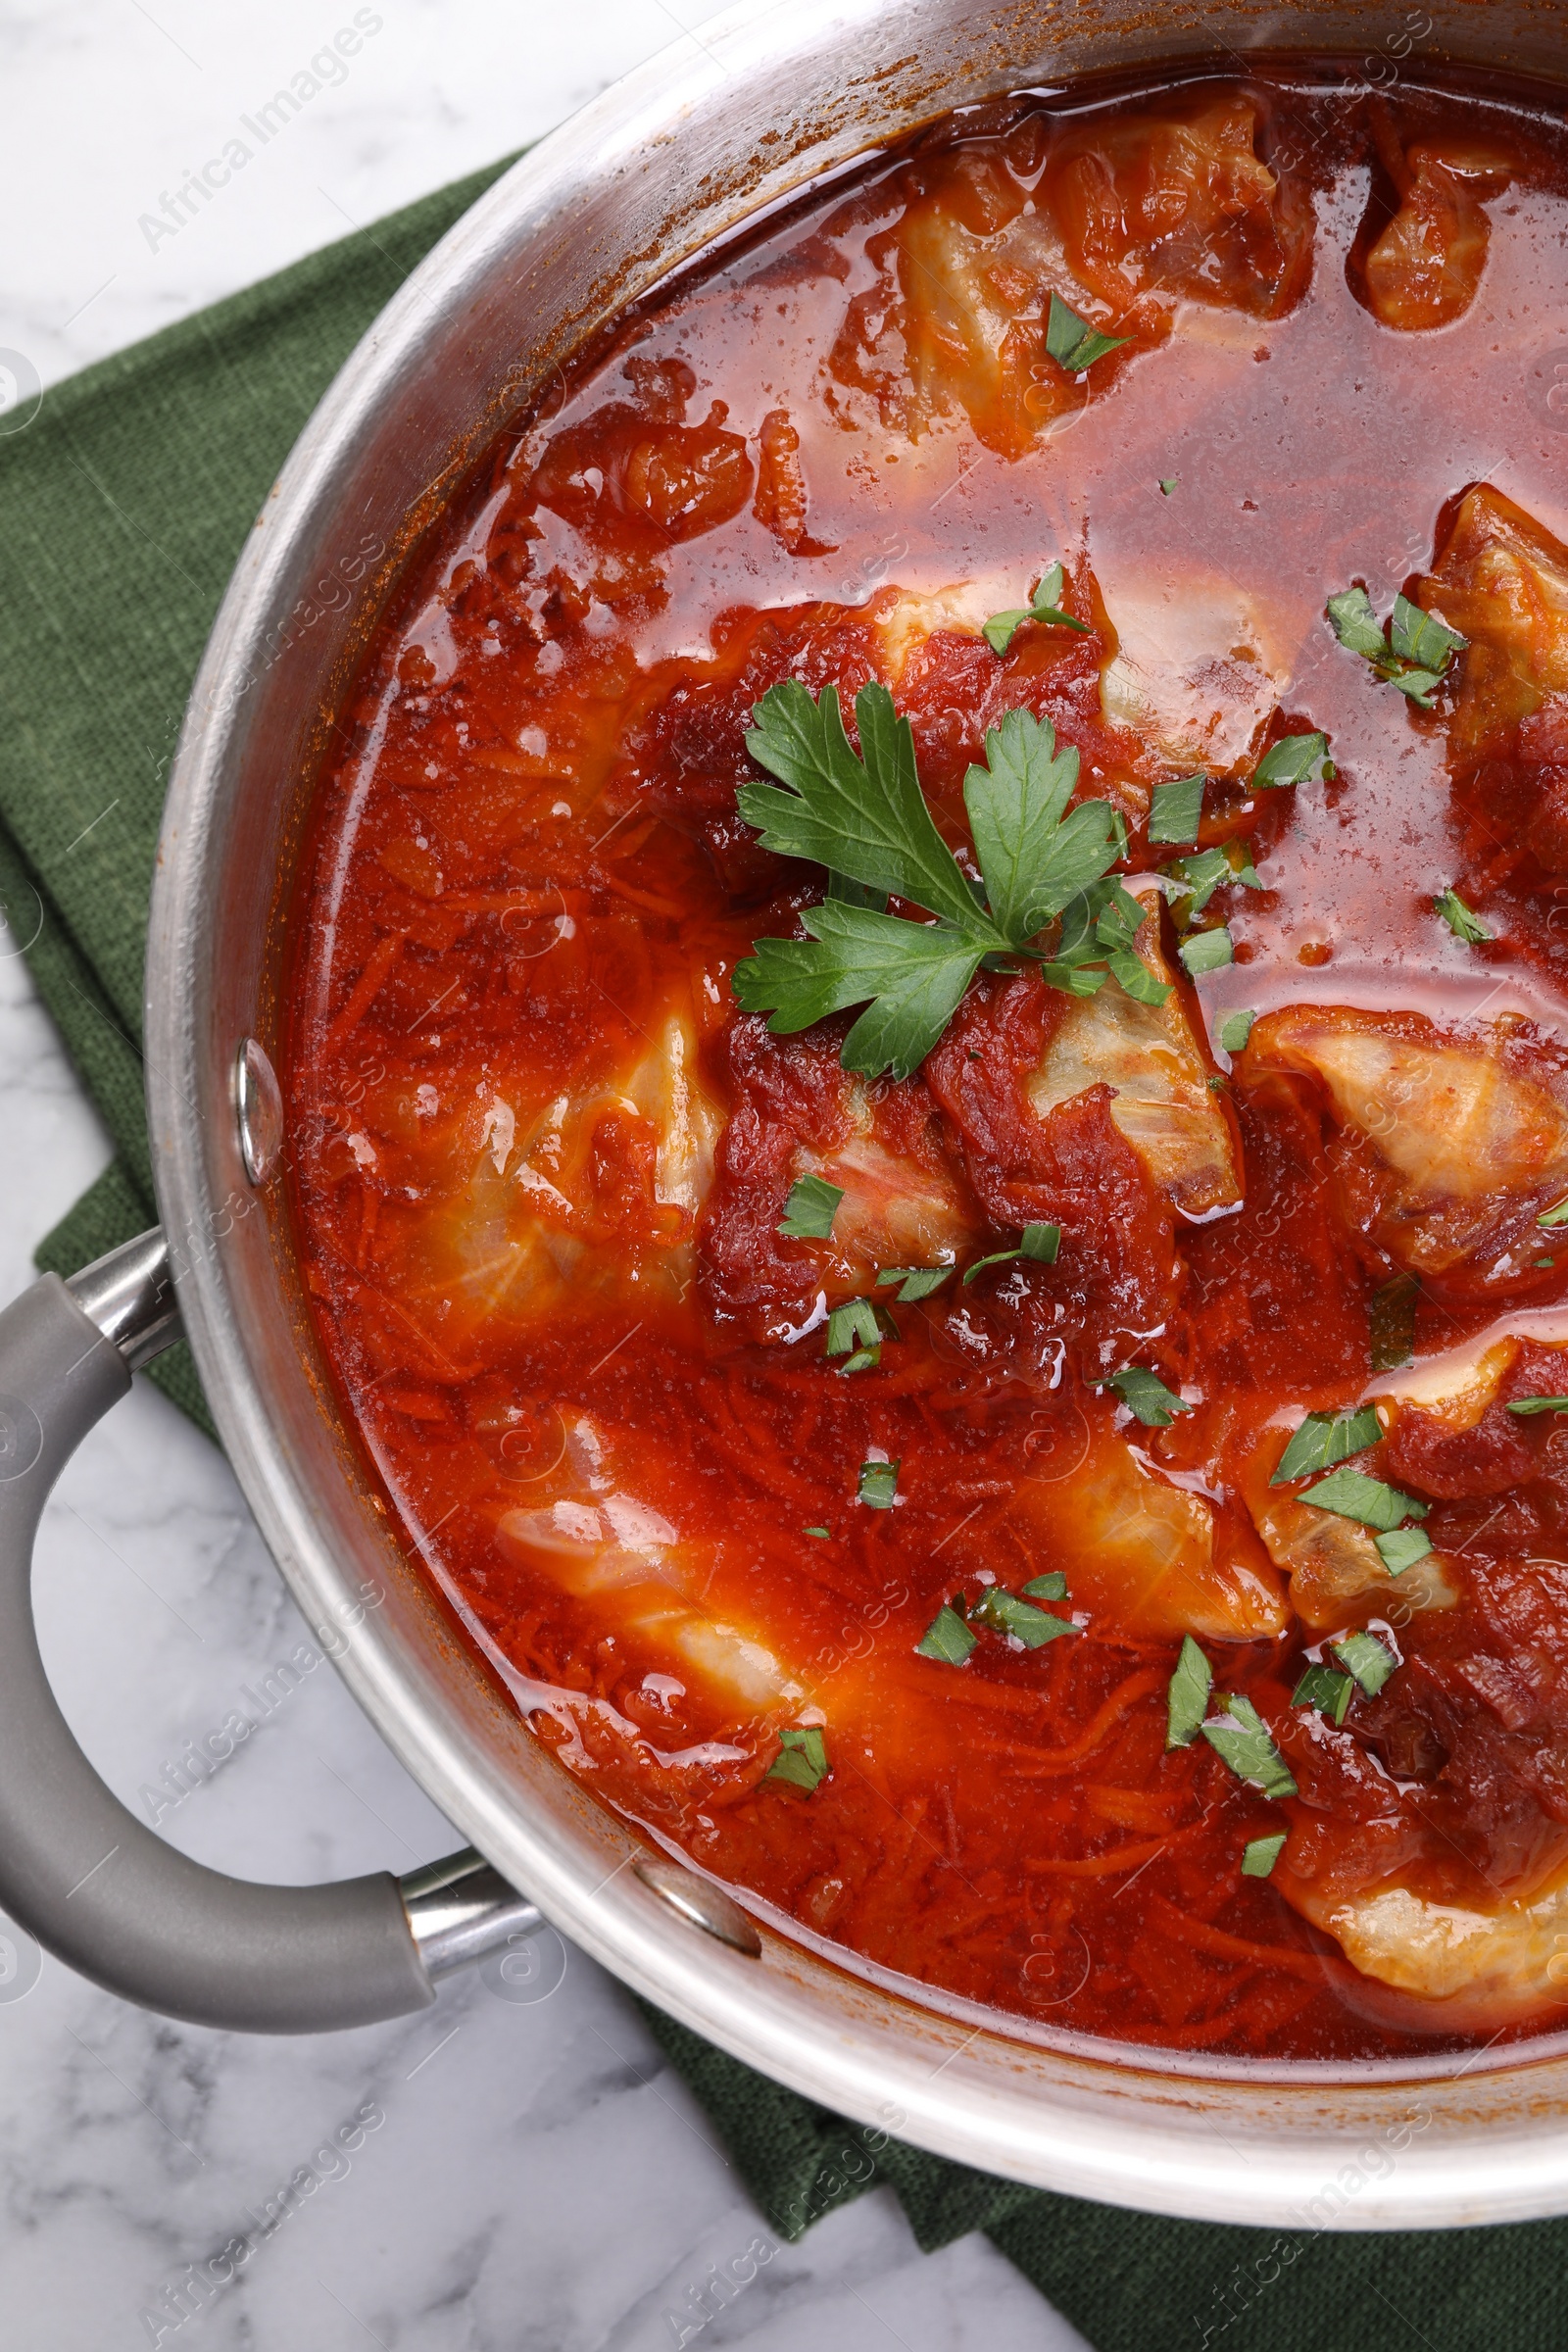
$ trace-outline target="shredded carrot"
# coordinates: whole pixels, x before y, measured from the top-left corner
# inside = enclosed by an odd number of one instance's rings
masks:
[[[1015,1777],[1022,1779],[1041,1779],[1059,1776],[1091,1754],[1101,1743],[1109,1728],[1141,1698],[1161,1686],[1167,1677],[1158,1670],[1145,1669],[1130,1675],[1102,1704],[1082,1738],[1071,1745],[1056,1749],[1021,1750],[1013,1745],[997,1746],[987,1741],[978,1743],[985,1751],[1005,1756]]]
[[[1031,1876],[1046,1875],[1081,1878],[1100,1878],[1116,1875],[1147,1863],[1162,1850],[1169,1841],[1155,1838],[1122,1846],[1107,1854],[1075,1859],[1032,1858],[1025,1862],[1024,1869]]]
[[[607,891],[649,910],[677,920],[681,918],[686,910],[677,904],[656,894],[635,888],[616,876],[607,875],[603,884]]]
[[[1159,1854],[1173,1852],[1193,1842],[1203,1834],[1206,1824],[1201,1819],[1168,1835],[1122,1846],[1108,1854],[1072,1860],[1031,1859],[1024,1861],[1023,1868],[1030,1876],[1054,1875],[1088,1878],[1113,1876],[1124,1870],[1139,1868]]]
[[[1289,1946],[1262,1945],[1206,1925],[1155,1893],[1151,1895],[1148,1906],[1176,1940],[1220,1958],[1321,1980],[1336,1969],[1334,1958]]]
[[[328,1054],[338,1049],[353,1032],[388,978],[401,954],[407,935],[401,931],[384,934],[371,953],[347,1002],[328,1029],[323,1048]]]

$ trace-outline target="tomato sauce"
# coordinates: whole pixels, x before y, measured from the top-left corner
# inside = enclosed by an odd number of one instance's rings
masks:
[[[536,1735],[611,1804],[842,1959],[1041,2028],[1246,2059],[1385,2057],[1555,2030],[1568,1994],[1568,1244],[1540,1222],[1568,1192],[1568,154],[1559,122],[1530,90],[1401,86],[1385,99],[1329,61],[1006,100],[875,156],[632,309],[498,444],[417,557],[344,711],[294,894],[285,1077],[299,1248],[324,1358],[399,1523]],[[1117,808],[1159,1007],[1053,988],[1026,956],[979,975],[936,1048],[907,1080],[845,1071],[846,1013],[779,1036],[731,988],[754,940],[802,938],[824,872],[765,850],[739,810],[754,708],[783,678],[811,690],[889,686],[944,839],[967,857],[964,776],[1007,710],[1045,717],[1080,760],[1076,796]],[[1396,1492],[1430,1549],[1396,1573],[1373,1535],[1274,1475],[1302,1416],[1356,1412],[1379,1409],[1351,1468]],[[1399,591],[1466,640],[1423,705],[1334,636],[1324,603],[1360,582],[1381,620]],[[1272,1796],[1203,1735],[1168,1746],[1168,1690],[1186,1641],[1260,1719],[1294,1788]],[[1237,867],[1190,924],[1227,927],[1233,960],[1189,977],[1177,859],[1231,842]],[[981,630],[1059,562],[1073,627],[1027,620],[1000,654]],[[1253,781],[1270,745],[1320,729],[1332,768],[1279,789]],[[1150,840],[1155,787],[1205,776],[1197,839]],[[1048,352],[1052,294],[1117,347],[1071,371]],[[1332,1645],[1368,1630],[1394,1664],[1380,1690],[1345,1691]],[[1038,1581],[1058,1632],[1029,1647],[986,1599]],[[878,1330],[858,1369],[825,1351],[832,1309],[863,1298]],[[841,1196],[829,1235],[781,1234],[803,1175]],[[1177,1400],[1161,1426],[1129,1403],[1128,1366]],[[1433,906],[1451,888],[1487,938],[1458,936]],[[881,1275],[949,1269],[907,1304]],[[1055,1259],[1017,1254],[1026,1228],[1059,1228]],[[1298,1699],[1314,1664],[1347,1703]],[[929,1653],[944,1609],[961,1656]],[[1243,1856],[1285,1833],[1268,1877]]]

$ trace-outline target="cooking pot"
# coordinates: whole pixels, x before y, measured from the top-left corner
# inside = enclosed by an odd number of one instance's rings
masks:
[[[273,1068],[282,909],[305,811],[345,685],[411,551],[490,437],[602,321],[710,241],[879,141],[956,106],[1087,72],[1222,54],[1241,72],[1249,47],[1353,52],[1377,84],[1440,60],[1559,74],[1564,9],[1441,0],[1419,9],[1076,0],[769,0],[736,9],[619,83],[514,166],[428,258],[367,335],[313,417],[258,521],[222,606],[194,691],[172,780],[153,900],[146,1024],[149,1107],[162,1227],[66,1284],[48,1277],[0,1317],[0,1902],[46,1946],[122,1997],[210,2026],[293,2033],[364,2023],[419,2007],[443,1973],[549,1921],[637,1990],[741,2059],[858,2122],[1019,2180],[1187,2217],[1313,2229],[1449,2225],[1543,2215],[1568,2208],[1568,2036],[1464,2058],[1259,2066],[1100,2043],[946,1999],[805,1938],[796,1926],[662,1854],[556,1765],[456,1629],[404,1537],[386,1517],[314,1348],[280,1178],[287,1147]],[[72,1446],[181,1327],[188,1334],[230,1462],[300,1608],[389,1745],[471,1844],[431,1871],[308,1889],[252,1886],[178,1857],[104,1789],[61,1718],[43,1677],[28,1598],[31,1544],[44,1499]]]

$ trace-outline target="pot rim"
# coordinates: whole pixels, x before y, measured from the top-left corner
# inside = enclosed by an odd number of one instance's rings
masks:
[[[256,714],[298,656],[289,628],[321,536],[385,415],[409,403],[431,361],[461,350],[499,272],[569,226],[588,192],[633,186],[663,150],[698,140],[791,73],[808,82],[815,58],[854,53],[883,114],[875,136],[850,109],[800,113],[808,134],[717,198],[645,259],[637,294],[741,220],[930,114],[1037,78],[1055,27],[1037,0],[969,13],[960,36],[967,80],[920,66],[920,42],[964,12],[952,0],[746,0],[704,26],[698,57],[676,45],[619,81],[513,166],[403,284],[325,393],[285,466],[230,582],[199,673],[171,778],[153,901],[146,1021],[149,1110],[159,1200],[172,1246],[184,1323],[230,1462],[307,1622],[321,1624],[386,1544],[345,1466],[340,1494],[280,1407],[280,1370],[257,1335],[254,1299],[290,1279],[275,1209],[253,1221],[233,1127],[228,1079],[240,1034],[262,1024],[270,944],[255,942],[248,1020],[222,1001],[220,919],[236,892],[236,812],[256,802]],[[1568,2199],[1568,2042],[1509,2054],[1343,2069],[1258,2069],[1114,2044],[1065,2046],[947,2013],[776,1931],[764,1905],[761,1963],[697,1937],[625,1866],[648,1847],[622,1823],[552,1817],[519,1801],[520,1753],[480,1752],[452,1690],[452,1662],[394,1642],[387,1622],[371,1619],[335,1662],[398,1756],[466,1837],[580,1946],[666,2012],[765,2074],[860,2122],[985,2170],[1109,2203],[1207,2220],[1358,2229],[1442,2226],[1556,2213]],[[436,502],[530,386],[492,368],[488,406],[450,446],[424,496]],[[1365,12],[1319,4],[1290,14],[1320,49],[1331,24],[1358,48],[1367,40]],[[1248,22],[1241,5],[1178,23],[1187,44],[1147,59],[1212,56],[1220,21]],[[1389,2155],[1389,2169],[1342,2195],[1336,2167],[1357,2145]],[[1115,34],[1119,0],[1092,0],[1086,14]],[[1439,0],[1459,33],[1464,0]],[[305,625],[331,640],[332,614]]]

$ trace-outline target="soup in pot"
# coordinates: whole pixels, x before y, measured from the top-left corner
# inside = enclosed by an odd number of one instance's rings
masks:
[[[848,1964],[1054,2030],[1241,2057],[1348,2059],[1552,2030],[1568,2001],[1568,145],[1530,89],[1396,85],[1299,62],[997,102],[875,154],[630,309],[501,439],[417,556],[344,710],[295,889],[284,1077],[299,1247],[322,1352],[393,1517],[539,1740],[611,1805]]]

